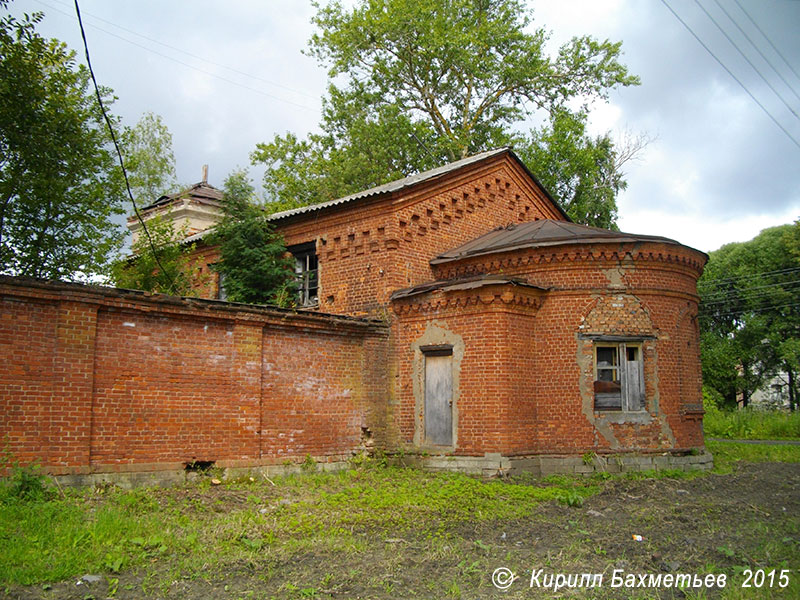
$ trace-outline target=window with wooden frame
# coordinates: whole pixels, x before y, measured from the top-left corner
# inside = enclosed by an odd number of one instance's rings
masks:
[[[316,254],[316,242],[310,242],[290,247],[288,249],[295,259],[295,273],[297,281],[298,291],[298,303],[302,306],[316,306],[318,303],[318,258]]]
[[[645,411],[645,396],[641,342],[596,342],[594,346],[594,401],[595,411]]]

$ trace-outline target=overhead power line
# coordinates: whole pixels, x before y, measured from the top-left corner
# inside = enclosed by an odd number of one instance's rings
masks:
[[[738,84],[787,137],[800,149],[800,143],[790,133],[766,108],[739,79],[713,52],[694,31],[672,8],[666,0],[661,0],[662,3],[689,32],[712,57]]]
[[[709,306],[744,301],[749,302],[775,296],[778,293],[782,292],[787,293],[796,291],[796,287],[800,284],[800,280],[793,280],[795,281],[779,284],[773,284],[765,286],[759,286],[742,290],[737,295],[725,294],[716,295],[702,299],[702,305]],[[750,291],[757,290],[754,292]]]
[[[741,49],[725,30],[723,29],[717,21],[699,1],[695,0],[695,4],[701,9],[728,41],[753,69],[764,82],[798,120],[800,120],[800,116],[767,79],[745,53]]]
[[[739,31],[762,58],[772,69],[779,78],[794,95],[800,101],[800,94],[798,94],[792,86],[783,76],[759,47],[733,17],[719,0],[714,0],[716,4],[719,8],[737,28]]]
[[[793,68],[791,64],[776,46],[772,42],[770,38],[761,28],[758,24],[747,11],[738,0],[734,0],[739,8],[740,9],[769,44],[776,53],[784,62],[796,77],[800,80],[800,74]]]
[[[208,70],[200,68],[177,58],[161,53],[151,48],[119,35],[102,28],[96,25],[92,25],[93,28],[153,54],[214,78],[218,79],[232,85],[243,88],[266,97],[310,111],[317,112],[317,109],[295,102],[280,97],[222,76]],[[59,9],[39,0],[38,1],[43,5],[61,14],[68,15]]]
[[[753,309],[745,308],[738,310],[734,310],[721,313],[711,311],[711,312],[700,310],[701,316],[708,316],[721,317],[742,315],[748,313],[757,313],[766,312],[782,308],[788,308],[800,306],[800,301],[791,303],[765,307]]]
[[[712,286],[718,286],[730,283],[734,284],[744,281],[766,277],[768,278],[775,277],[787,274],[800,272],[800,267],[793,267],[784,269],[760,272],[738,277],[727,278],[714,281],[701,281],[697,287]]]
[[[155,261],[162,273],[166,276],[169,281],[170,289],[173,294],[177,294],[177,288],[172,277],[163,267],[158,256],[153,240],[141,215],[131,190],[127,173],[125,168],[121,150],[116,137],[113,126],[104,106],[91,62],[87,39],[85,33],[79,7],[78,0],[74,0],[74,4],[77,17],[83,42],[88,69],[93,83],[98,103],[107,126],[109,130],[112,141],[115,148],[123,175],[128,195],[130,199],[136,215],[146,235]]]

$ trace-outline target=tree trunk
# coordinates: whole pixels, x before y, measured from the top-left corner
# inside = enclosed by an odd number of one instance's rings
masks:
[[[789,401],[790,409],[793,412],[796,408],[796,398],[794,386],[795,385],[795,381],[793,369],[786,363],[786,367],[788,376]]]

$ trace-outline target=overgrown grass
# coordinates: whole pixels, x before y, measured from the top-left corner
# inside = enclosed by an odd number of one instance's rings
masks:
[[[757,463],[762,462],[800,462],[800,445],[785,445],[751,444],[723,441],[706,441],[706,447],[714,455],[714,467],[716,472],[729,472],[734,463],[741,461]]]
[[[730,411],[726,410],[720,410],[715,407],[706,407],[706,413],[703,420],[706,436],[733,439],[771,439],[800,440],[800,411],[791,412],[754,410],[750,408]]]
[[[314,590],[333,589],[332,578],[340,585],[390,590],[395,579],[382,579],[381,571],[396,569],[394,577],[421,561],[424,571],[443,565],[440,572],[430,574],[432,589],[414,588],[425,597],[459,597],[458,587],[488,590],[488,573],[548,538],[511,538],[520,523],[534,523],[547,533],[548,519],[560,514],[564,545],[543,551],[558,557],[560,568],[588,564],[602,572],[605,562],[638,550],[637,544],[620,546],[629,535],[605,529],[604,521],[577,507],[607,485],[625,484],[625,480],[704,477],[702,473],[675,471],[636,472],[620,474],[599,473],[589,477],[552,476],[542,480],[524,476],[486,482],[455,473],[427,473],[412,469],[377,466],[369,463],[341,473],[303,473],[269,480],[244,478],[213,487],[208,479],[168,489],[143,488],[127,491],[112,487],[63,491],[43,484],[45,479],[32,470],[0,483],[0,585],[58,582],[87,573],[102,574],[110,581],[131,582],[130,573],[144,574],[134,585],[145,596],[164,597],[176,582],[205,580],[209,572],[230,573],[248,569],[273,588],[280,583],[279,597],[317,597]],[[800,462],[800,445],[769,446],[710,441],[718,471],[730,470],[736,460]],[[769,549],[770,564],[780,565],[800,531],[792,520],[764,532],[764,543],[775,538],[776,527],[781,548]],[[325,575],[304,565],[304,556],[348,567]],[[633,531],[643,531],[645,516],[631,516],[641,520]],[[543,507],[544,501],[561,503],[562,508]],[[737,551],[732,537],[725,538],[732,552]],[[381,566],[375,572],[366,567],[377,560]],[[530,568],[526,558],[519,568]],[[673,518],[668,511],[658,518]],[[309,572],[319,579],[308,580]]]
[[[334,474],[298,474],[275,479],[274,484],[246,479],[211,488],[206,481],[171,490],[141,489],[126,491],[116,489],[74,490],[27,499],[14,494],[6,484],[0,492],[0,583],[27,584],[60,580],[87,572],[115,572],[144,565],[155,558],[169,558],[181,571],[200,572],[204,565],[234,563],[267,553],[284,554],[312,548],[357,549],[364,543],[362,534],[379,530],[394,537],[408,535],[432,539],[441,538],[461,523],[524,518],[534,513],[541,502],[554,500],[576,506],[599,488],[590,481],[567,481],[554,485],[533,486],[501,481],[485,482],[455,473],[430,474],[413,469],[384,467],[356,469]],[[225,505],[225,513],[214,510]]]

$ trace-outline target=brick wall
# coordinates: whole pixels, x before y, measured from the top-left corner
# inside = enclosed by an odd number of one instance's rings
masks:
[[[303,459],[308,453],[321,461],[344,459],[362,446],[366,433],[381,439],[386,378],[376,380],[374,370],[387,351],[388,332],[382,324],[358,319],[181,299],[100,288],[0,277],[0,347],[6,363],[0,373],[0,440],[20,462],[40,462],[56,473],[75,473],[176,468],[193,461],[213,461],[225,465],[256,465]]]
[[[338,314],[384,316],[391,292],[433,279],[429,261],[440,253],[458,246],[500,226],[543,218],[564,219],[561,214],[516,161],[505,153],[433,180],[389,194],[368,198],[275,221],[276,230],[283,235],[287,246],[316,241],[319,263],[320,311]],[[200,264],[216,262],[214,247],[199,246],[197,252]],[[203,297],[216,297],[214,286],[198,284],[196,292]]]
[[[395,392],[398,400],[397,423],[404,444],[417,443],[422,423],[419,398],[414,397],[413,380],[414,344],[432,327],[464,342],[457,406],[457,442],[451,450],[457,455],[499,451],[506,455],[683,449],[703,446],[702,409],[696,283],[704,262],[703,255],[687,247],[658,243],[640,243],[517,250],[436,266],[439,278],[498,273],[523,279],[547,291],[526,292],[510,283],[469,291],[435,291],[393,301],[396,321],[392,329],[398,381]],[[646,411],[633,416],[594,410],[594,342],[605,335],[638,340],[643,352]]]

